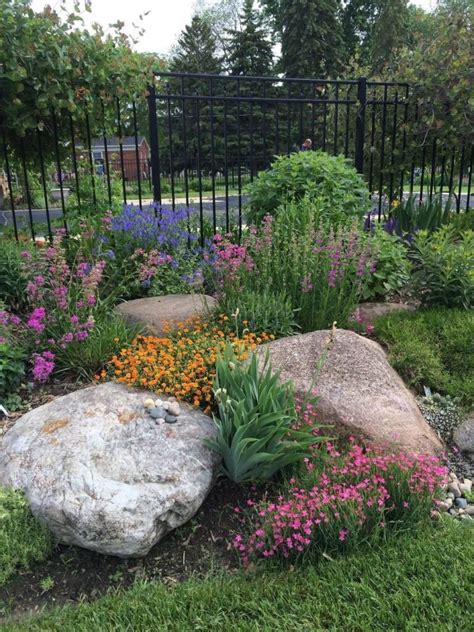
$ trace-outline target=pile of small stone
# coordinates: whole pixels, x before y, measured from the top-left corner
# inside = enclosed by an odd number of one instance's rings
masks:
[[[157,423],[162,422],[170,424],[176,423],[180,414],[180,407],[178,402],[174,401],[164,401],[160,399],[153,400],[151,397],[144,400],[144,406],[151,418],[155,419]]]
[[[472,480],[465,478],[461,480],[457,477],[455,473],[451,471],[448,481],[446,499],[438,504],[439,511],[446,511],[453,516],[462,519],[474,519],[474,497],[472,494]]]

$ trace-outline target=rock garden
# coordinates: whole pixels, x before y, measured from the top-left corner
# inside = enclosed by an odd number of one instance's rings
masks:
[[[262,185],[257,178],[246,227],[227,233],[200,225],[193,210],[129,205],[79,220],[77,233],[58,229],[47,243],[3,241],[0,254],[0,617],[6,629],[198,629],[202,617],[216,629],[252,629],[252,614],[265,605],[267,628],[274,627],[284,600],[288,627],[318,621],[318,629],[373,629],[374,603],[386,629],[441,629],[469,629],[474,553],[474,312],[474,236],[472,218],[449,214],[437,225],[419,226],[414,205],[404,201],[393,206],[416,230],[399,234],[390,215],[381,223],[371,221],[369,195],[342,195],[329,207],[321,197],[292,191],[259,214]],[[355,599],[366,624],[340,622]],[[131,627],[123,603],[139,608],[143,619]],[[348,163],[346,181],[366,186]],[[233,616],[247,620],[242,628],[231,627]],[[320,154],[330,170],[333,158]],[[272,201],[270,178],[264,188]],[[304,615],[293,602],[304,603]]]

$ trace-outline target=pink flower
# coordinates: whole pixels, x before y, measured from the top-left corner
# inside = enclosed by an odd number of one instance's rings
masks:
[[[341,529],[339,532],[338,539],[342,542],[346,540],[348,533],[349,532],[345,529]]]

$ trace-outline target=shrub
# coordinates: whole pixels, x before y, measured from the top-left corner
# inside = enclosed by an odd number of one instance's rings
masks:
[[[17,346],[13,343],[6,340],[2,341],[0,335],[0,398],[4,398],[10,394],[15,393],[25,375],[25,367],[26,355],[23,349]]]
[[[235,333],[230,333],[227,339],[221,327],[228,319],[223,315],[223,321],[215,323],[197,319],[179,324],[177,329],[171,330],[168,337],[138,336],[131,345],[123,348],[120,353],[112,357],[106,369],[101,372],[100,379],[111,378],[131,386],[147,388],[155,392],[173,396],[209,410],[212,403],[212,386],[215,373],[215,365],[218,355],[225,347],[229,339],[239,359],[245,359],[249,351],[261,343],[269,341],[273,336],[266,334],[245,333],[239,339]]]
[[[341,455],[330,442],[327,446],[328,457],[322,461],[320,453],[306,460],[306,470],[299,478],[291,480],[288,492],[273,500],[265,500],[253,506],[249,513],[249,534],[235,536],[234,545],[246,565],[255,559],[276,557],[295,560],[305,553],[321,553],[356,547],[364,542],[377,540],[387,532],[405,529],[430,519],[430,512],[447,479],[447,468],[442,466],[436,457],[421,454],[385,453],[377,447],[364,448],[353,443],[347,455]],[[317,468],[323,461],[324,467]]]
[[[366,286],[361,297],[365,300],[369,300],[395,293],[408,285],[410,278],[411,264],[407,255],[407,249],[398,237],[389,234],[378,226],[368,238],[371,243],[376,261],[376,267]]]
[[[250,362],[245,365],[240,365],[232,347],[228,346],[216,364],[216,377],[214,383],[214,393],[218,406],[218,415],[213,416],[218,430],[216,439],[206,440],[206,445],[223,457],[221,469],[223,474],[233,481],[239,483],[249,481],[267,480],[284,467],[301,460],[309,455],[311,446],[322,440],[311,433],[312,428],[307,427],[301,430],[294,430],[293,425],[296,421],[296,411],[292,383],[279,384],[279,373],[273,373],[267,355],[260,370],[256,354],[252,355]]]
[[[437,309],[433,308],[413,313],[397,312],[380,318],[375,321],[375,332],[378,339],[388,346],[389,360],[393,366],[401,375],[408,384],[422,391],[424,385],[436,391],[455,397],[459,397],[463,404],[468,406],[474,404],[474,314],[470,311],[451,309]]]
[[[24,309],[26,302],[26,290],[27,280],[22,265],[23,260],[21,256],[21,251],[26,249],[24,244],[21,245],[14,241],[2,239],[0,251],[0,301],[3,301],[8,308],[14,310],[19,310]],[[33,256],[34,252],[32,249],[28,249]]]
[[[252,331],[269,331],[277,337],[289,336],[294,333],[297,328],[294,311],[290,300],[284,291],[273,293],[269,288],[258,291],[244,287],[239,291],[220,295],[218,310],[230,317],[240,331],[247,327]]]
[[[316,204],[320,218],[339,223],[346,223],[356,217],[362,217],[370,206],[368,189],[362,178],[348,160],[341,156],[332,156],[320,151],[308,151],[277,157],[270,169],[260,173],[253,183],[248,186],[248,192],[250,197],[248,219],[249,223],[260,223],[266,214],[273,215],[286,212],[282,204],[289,200],[297,201],[306,196]]]
[[[27,568],[32,562],[43,560],[49,555],[52,545],[51,538],[48,531],[36,521],[30,511],[25,497],[19,492],[0,488],[0,587],[13,574],[18,567]]]
[[[434,306],[462,307],[470,310],[474,304],[474,231],[469,230],[459,234],[448,226],[440,229],[431,235],[426,231],[421,231],[417,234],[412,247],[411,256],[414,262],[414,272],[412,278],[414,288],[423,305]]]

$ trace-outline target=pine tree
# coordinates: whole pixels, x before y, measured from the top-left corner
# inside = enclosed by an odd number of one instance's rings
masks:
[[[228,29],[227,65],[231,75],[246,75],[263,76],[271,73],[273,57],[271,43],[267,38],[267,34],[263,26],[261,16],[254,8],[254,0],[245,0],[242,13],[240,16],[241,30]]]
[[[192,19],[191,24],[186,26],[179,37],[170,66],[173,71],[182,72],[219,73],[222,69],[222,65],[217,53],[215,41],[211,28],[207,20],[199,16],[195,15]]]
[[[339,20],[340,8],[340,0],[281,0],[278,5],[278,9],[276,17],[276,26],[281,35],[281,66],[287,77],[310,77],[325,78],[329,76],[335,76],[340,68],[344,53],[341,24]]]

